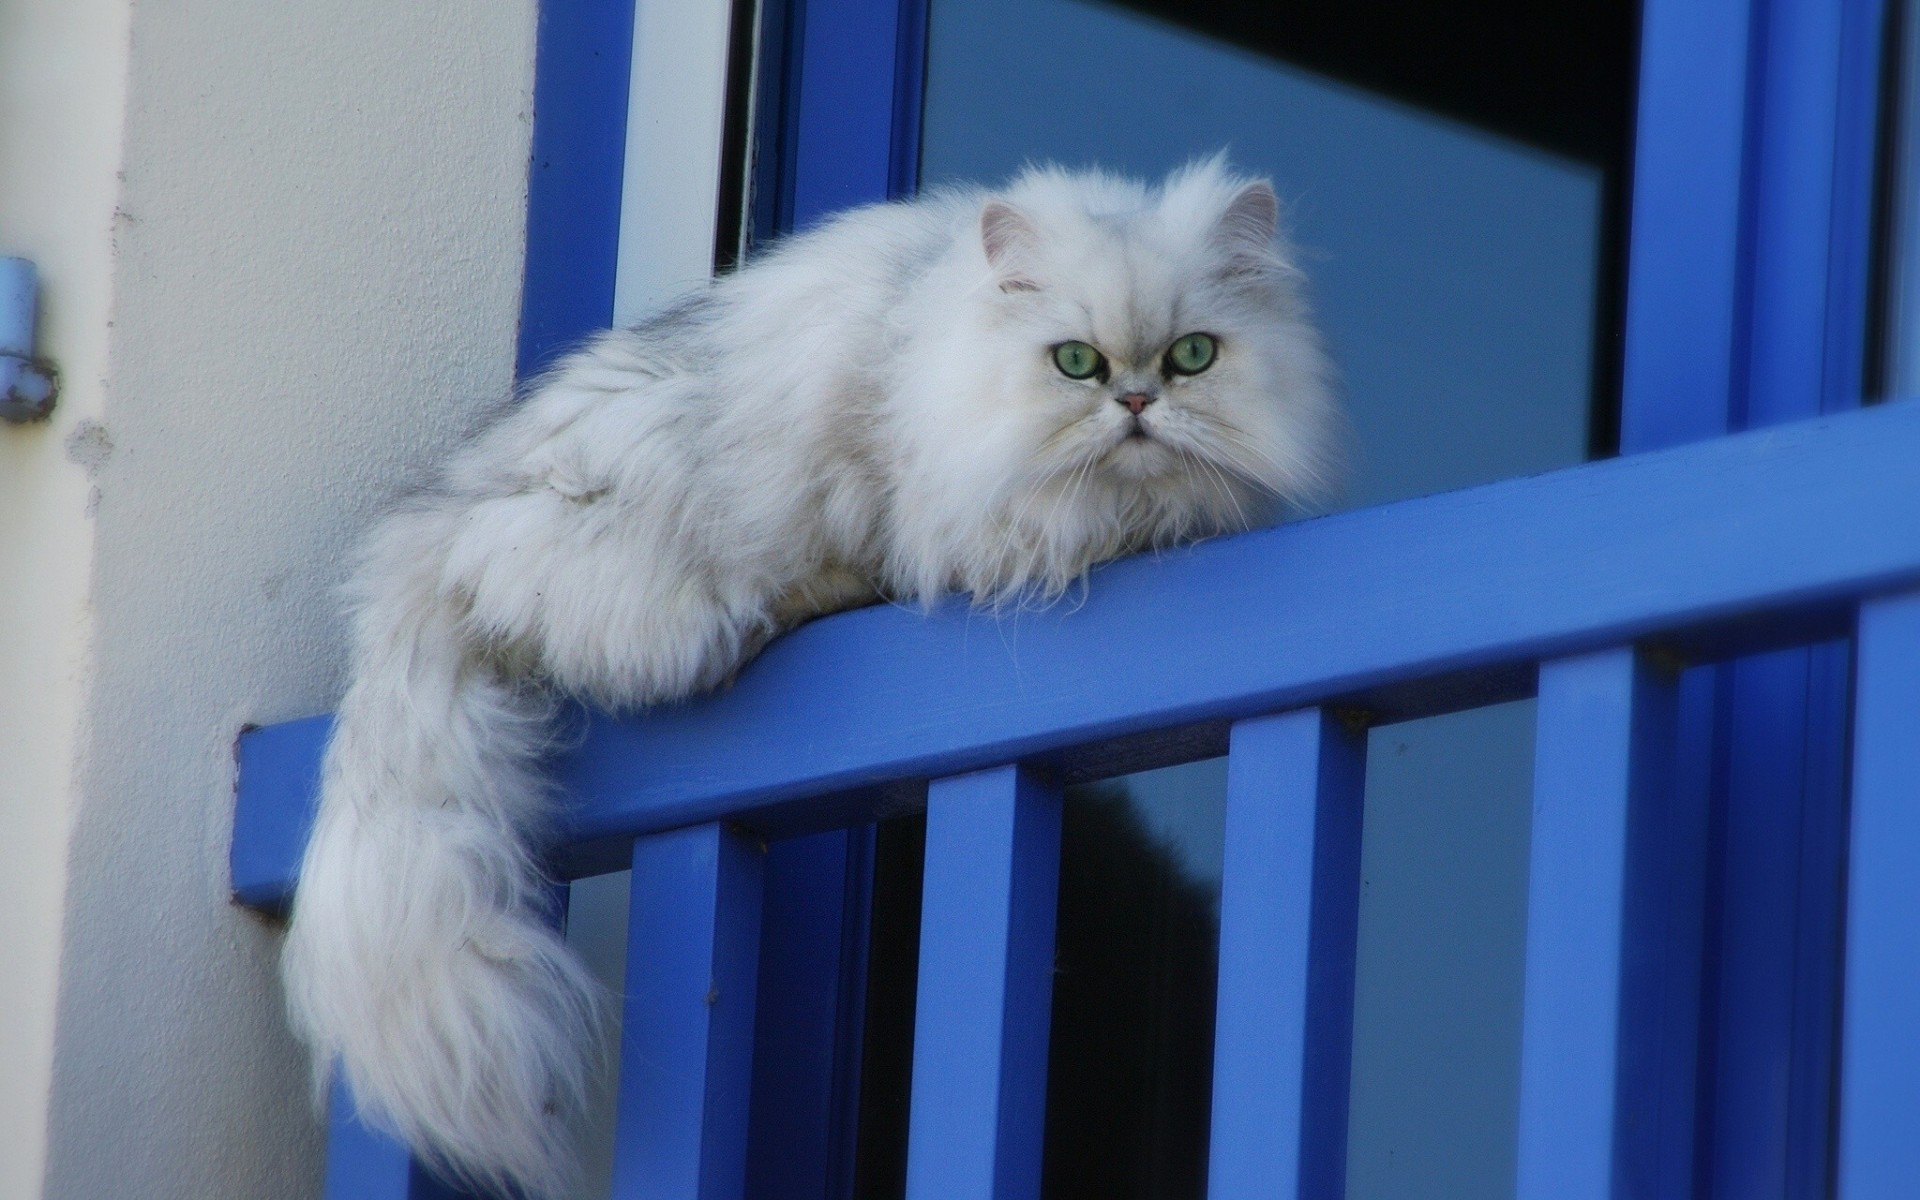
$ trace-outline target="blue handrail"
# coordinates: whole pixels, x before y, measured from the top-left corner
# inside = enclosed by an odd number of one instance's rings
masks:
[[[1319,702],[1369,705],[1407,716],[1530,693],[1532,662],[1649,637],[1706,658],[1847,629],[1849,603],[1920,579],[1920,405],[1892,405],[1297,524],[1116,564],[1095,573],[1084,600],[993,616],[953,601],[930,616],[881,606],[820,621],[776,643],[724,694],[626,718],[594,716],[581,743],[555,764],[572,808],[572,839],[585,845],[719,819],[746,821],[780,833],[838,826],[902,803],[886,786],[1014,761],[1041,761],[1069,778],[1091,777],[1220,752],[1220,722]],[[243,735],[233,863],[235,892],[243,902],[272,908],[290,895],[327,721],[316,717]],[[1116,755],[1113,740],[1172,729],[1189,735]]]

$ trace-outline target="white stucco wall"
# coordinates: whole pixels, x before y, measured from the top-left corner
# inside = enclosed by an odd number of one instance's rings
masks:
[[[233,738],[242,724],[321,711],[337,696],[341,630],[334,596],[349,541],[413,466],[436,456],[480,405],[510,386],[522,257],[534,31],[533,0],[335,0],[297,5],[230,0],[131,5],[126,0],[20,0],[0,8],[0,250],[37,258],[47,285],[41,349],[63,367],[63,399],[51,426],[0,429],[0,1081],[0,1197],[250,1197],[311,1195],[318,1185],[319,1129],[305,1103],[304,1065],[285,1031],[273,963],[277,932],[226,900]]]
[[[74,771],[89,674],[88,590],[91,562],[87,472],[64,453],[67,439],[102,412],[108,350],[112,219],[124,102],[127,0],[69,0],[65,3],[0,4],[0,252],[34,257],[46,278],[40,341],[57,349],[65,375],[62,402],[51,424],[17,429],[0,424],[0,1198],[35,1196],[44,1163],[68,837],[77,798]]]

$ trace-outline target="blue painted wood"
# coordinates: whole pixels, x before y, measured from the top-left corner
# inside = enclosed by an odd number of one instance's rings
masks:
[[[767,855],[746,1192],[757,1200],[808,1200],[851,1195],[857,1112],[873,829],[834,830],[773,844]]]
[[[1366,737],[1320,708],[1236,722],[1231,739],[1220,917],[1219,982],[1208,1190],[1214,1200],[1342,1197],[1344,1191]]]
[[[1757,128],[1753,132],[1748,243],[1743,254],[1749,299],[1743,385],[1736,399],[1734,428],[1771,424],[1818,412],[1826,374],[1829,260],[1834,240],[1834,164],[1838,126],[1842,30],[1848,0],[1774,0],[1763,7],[1754,104]]]
[[[816,623],[775,644],[724,697],[595,728],[561,770],[584,805],[575,825],[584,836],[671,823],[829,790],[927,775],[1187,721],[1233,716],[1486,663],[1529,659],[1768,607],[1794,608],[1904,579],[1913,573],[1920,533],[1898,515],[1920,492],[1910,465],[1920,414],[1895,407],[1319,520],[1115,565],[1096,574],[1087,603],[1009,617],[1004,627],[953,602],[928,619],[912,612],[877,608]],[[1177,636],[1141,640],[1132,633],[1174,603],[1193,619]]]
[[[331,717],[319,716],[243,731],[236,748],[236,805],[229,859],[232,894],[239,903],[267,911],[284,911],[291,900],[292,881],[309,835],[317,804],[321,751],[331,727]]]
[[[332,1087],[329,1103],[329,1128],[324,1196],[329,1200],[464,1200],[469,1194],[443,1181],[412,1160],[408,1150],[396,1140],[361,1123],[347,1086],[338,1080]]]
[[[1886,34],[1892,44],[1889,52],[1903,65],[1893,85],[1895,102],[1886,144],[1887,158],[1883,166],[1889,179],[1899,182],[1886,196],[1886,238],[1880,249],[1887,271],[1886,304],[1883,313],[1885,339],[1881,347],[1882,389],[1886,397],[1910,397],[1920,392],[1920,362],[1916,362],[1916,338],[1920,336],[1920,312],[1916,312],[1916,269],[1920,269],[1920,188],[1912,183],[1920,173],[1920,82],[1914,79],[1911,64],[1920,61],[1920,21],[1913,20],[1910,7],[1898,5]]]
[[[1891,405],[1298,524],[1112,565],[1095,573],[1086,603],[992,618],[953,601],[929,616],[882,606],[818,621],[778,641],[723,694],[630,718],[600,717],[555,768],[571,801],[575,838],[617,838],[729,816],[767,819],[775,806],[889,781],[933,777],[1195,721],[1235,719],[1468,669],[1568,654],[1705,622],[1727,621],[1725,650],[1766,629],[1752,614],[1807,612],[1920,577],[1920,471],[1920,406]],[[242,808],[300,794],[287,773],[312,770],[325,730],[318,722],[276,739],[276,754],[239,783]],[[240,847],[267,899],[289,892],[304,831],[284,841]],[[898,800],[855,796],[814,814],[823,826]],[[1173,606],[1189,618],[1163,637],[1138,637]],[[242,816],[248,830],[303,829]]]
[[[1704,959],[1709,923],[1709,792],[1688,787],[1675,742],[1683,729],[1676,664],[1637,656],[1625,669],[1630,703],[1626,895],[1623,919],[1623,989],[1618,1018],[1620,1052],[1615,1109],[1615,1193],[1627,1197],[1693,1197],[1699,1179],[1699,1072]]]
[[[330,1200],[411,1200],[415,1168],[406,1147],[384,1134],[371,1129],[361,1122],[347,1086],[336,1080],[329,1099],[329,1127],[324,1195]]]
[[[1824,896],[1805,840],[1818,813],[1837,819],[1840,776],[1815,769],[1819,744],[1842,736],[1844,707],[1822,709],[1836,720],[1824,739],[1808,701],[1813,672],[1829,657],[1798,649],[1743,660],[1727,667],[1720,716],[1724,743],[1715,808],[1718,892],[1707,1006],[1709,1079],[1704,1171],[1731,1195],[1775,1196],[1813,1194],[1787,1190],[1786,1174],[1797,1108],[1818,1096],[1822,1124],[1829,1079],[1796,1081],[1791,1067],[1797,1043],[1824,1035],[1818,1022],[1832,1023],[1832,998],[1802,993],[1799,980],[1825,949],[1831,955],[1837,929],[1801,931],[1802,914],[1837,901],[1838,874],[1826,872]]]
[[[1920,591],[1864,602],[1859,619],[1852,795],[1852,826],[1848,882],[1844,1017],[1838,1141],[1838,1195],[1847,1200],[1909,1195],[1920,1178],[1920,1139],[1915,1136],[1916,1114],[1920,1114],[1920,917],[1920,595]]]
[[[1783,1190],[1788,1197],[1825,1198],[1831,1194],[1845,912],[1848,764],[1851,754],[1852,645],[1844,642],[1811,648],[1804,704],[1808,716],[1804,760],[1806,791],[1798,834],[1800,886],[1793,938],[1797,950],[1792,983]]]
[[[1647,8],[1636,181],[1635,237],[1628,360],[1649,369],[1627,372],[1623,445],[1632,451],[1857,405],[1863,357],[1881,8],[1879,0],[1778,0],[1765,4],[1655,1]],[[1830,645],[1696,672],[1686,685],[1683,777],[1712,805],[1712,911],[1706,960],[1700,1176],[1731,1195],[1824,1195],[1838,920],[1846,646]]]
[[[534,97],[534,124],[528,182],[527,248],[517,362],[520,377],[531,377],[586,334],[607,327],[612,318],[633,34],[634,0],[569,0],[540,3]]]
[[[1039,1200],[1061,819],[1059,791],[1019,767],[1001,767],[934,783],[929,792],[906,1193],[908,1200]]]
[[[739,1200],[743,1197],[765,850],[759,842],[714,823],[639,839],[634,846],[614,1179],[616,1196],[684,1200]]]
[[[1920,569],[1920,529],[1898,515],[1920,503],[1920,480],[1910,468],[1920,443],[1920,412],[1891,407],[1318,520],[1114,565],[1095,574],[1087,603],[1011,615],[1002,624],[952,601],[933,617],[881,607],[817,622],[774,644],[723,697],[597,726],[560,772],[582,804],[574,824],[579,837],[610,835],[904,778],[923,778],[1158,728],[1322,701],[1386,684],[1502,662],[1521,662],[1772,607],[1793,609],[1901,581]],[[1175,635],[1141,640],[1135,633],[1174,604],[1190,618]]]
[[[1709,951],[1703,1173],[1728,1195],[1817,1196],[1825,1194],[1838,934],[1847,647],[1835,644],[1725,666],[1706,743],[1720,755],[1708,787],[1714,809],[1715,920]],[[1876,0],[1777,0],[1756,8],[1748,125],[1741,287],[1732,297],[1739,334],[1729,428],[1756,427],[1858,405],[1863,355],[1881,4]]]
[[[1865,398],[1870,325],[1888,319],[1870,300],[1875,260],[1889,252],[1884,239],[1876,234],[1878,191],[1882,170],[1882,94],[1898,82],[1884,76],[1883,42],[1892,29],[1887,0],[1842,0],[1837,42],[1830,52],[1837,62],[1830,119],[1833,128],[1832,171],[1828,201],[1829,243],[1827,258],[1824,373],[1821,389],[1820,412],[1846,411],[1859,406]]]
[[[1731,393],[1736,327],[1747,97],[1749,0],[1646,0],[1642,7],[1641,54],[1634,158],[1621,444],[1627,454],[1680,444],[1725,433]]]
[[[1540,671],[1522,1052],[1517,1193],[1521,1200],[1691,1197],[1698,965],[1704,894],[1704,807],[1672,786],[1677,712],[1674,681],[1623,647],[1546,663]]]
[[[802,0],[759,0],[754,70],[753,153],[745,248],[749,254],[770,237],[792,229],[793,173],[798,121],[799,52],[803,44]]]
[[[798,59],[790,65],[795,111],[792,122],[793,156],[788,169],[782,228],[803,229],[830,213],[855,205],[910,194],[917,183],[920,110],[924,56],[926,0],[808,0],[799,7]]]
[[[1744,375],[1746,242],[1742,237],[1748,210],[1749,83],[1759,73],[1752,60],[1756,16],[1749,0],[1645,0],[1642,19],[1621,427],[1622,453],[1638,454],[1721,436],[1732,427]],[[1724,798],[1727,700],[1732,676],[1715,666],[1689,671],[1679,686],[1674,794],[1705,810]],[[1714,1024],[1708,1015],[1696,1104],[1711,1113],[1715,1097]],[[1721,874],[1717,847],[1702,846],[1707,881],[1702,935],[1718,915]],[[1715,987],[1715,963],[1695,964],[1686,977],[1709,991]],[[1603,1194],[1611,1184],[1588,1179],[1587,1194]],[[1611,1153],[1605,1140],[1590,1144],[1589,1154]],[[1551,1195],[1547,1179],[1534,1178],[1532,1185]],[[1711,1128],[1702,1134],[1711,1159]]]
[[[919,187],[927,47],[929,35],[929,0],[897,0],[894,104],[888,197],[898,198],[914,194]]]

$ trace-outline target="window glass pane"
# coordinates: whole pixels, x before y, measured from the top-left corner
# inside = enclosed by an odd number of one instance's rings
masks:
[[[1423,1196],[1489,1197],[1513,1194],[1535,703],[1529,700],[1376,728],[1368,736],[1347,1193],[1356,1198]]]
[[[631,872],[625,870],[574,881],[569,889],[566,937],[610,997],[623,997]],[[581,1131],[582,1171],[574,1196],[579,1200],[594,1200],[611,1194],[619,1066],[619,1055],[610,1053],[597,1061]],[[609,1035],[617,1046],[619,1006],[613,1004],[611,1014],[615,1024]]]
[[[1162,1199],[1203,1195],[1207,1152],[1227,760],[1217,759],[1069,789],[1063,817],[1044,1189],[1045,1196]]]

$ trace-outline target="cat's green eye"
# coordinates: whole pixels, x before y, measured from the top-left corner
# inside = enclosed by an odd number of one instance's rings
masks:
[[[1217,348],[1215,339],[1207,333],[1192,333],[1177,339],[1168,350],[1167,363],[1174,372],[1185,375],[1194,375],[1206,370],[1214,361]]]
[[[1070,379],[1080,380],[1089,378],[1100,372],[1105,365],[1104,357],[1098,350],[1086,343],[1078,341],[1066,341],[1053,349],[1053,359],[1059,370]]]

